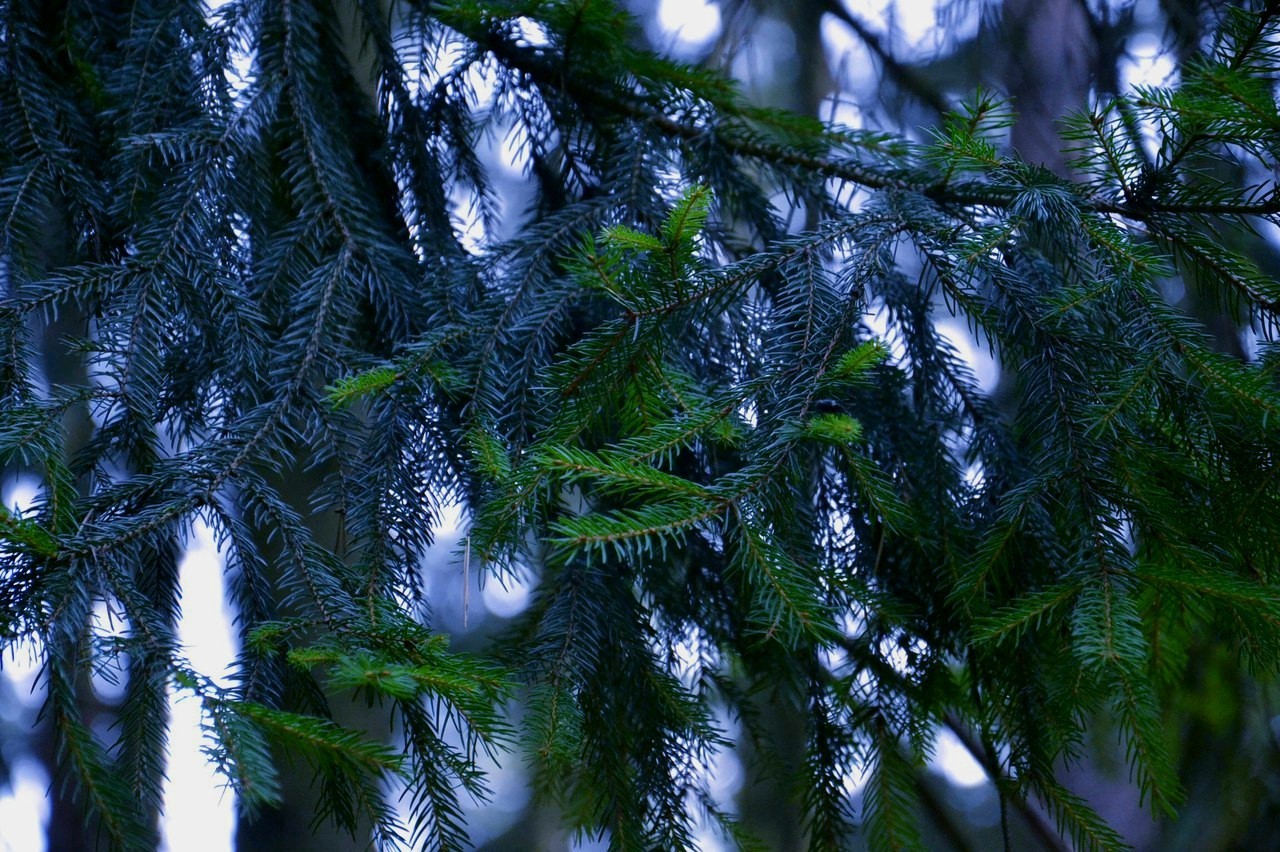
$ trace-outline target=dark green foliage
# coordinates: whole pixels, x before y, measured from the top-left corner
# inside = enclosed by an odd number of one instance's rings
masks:
[[[1056,778],[1094,717],[1117,726],[1136,782],[1156,813],[1172,813],[1182,796],[1166,713],[1194,654],[1212,638],[1266,673],[1280,660],[1280,394],[1271,344],[1253,361],[1218,352],[1207,331],[1163,296],[1176,277],[1273,333],[1280,288],[1219,236],[1280,218],[1274,183],[1239,188],[1200,167],[1228,155],[1263,175],[1278,158],[1276,13],[1234,9],[1176,89],[1145,89],[1074,120],[1075,182],[1004,155],[996,140],[1013,115],[998,99],[980,92],[925,146],[748,107],[720,75],[660,60],[631,46],[631,23],[610,1],[405,3],[238,0],[207,17],[200,3],[65,3],[0,1],[0,283],[0,459],[42,485],[29,510],[0,509],[0,638],[40,641],[47,705],[70,780],[114,847],[154,844],[170,689],[201,696],[212,757],[249,812],[281,801],[276,761],[293,752],[316,770],[323,818],[385,846],[465,846],[460,794],[487,795],[477,753],[530,762],[537,796],[559,808],[568,826],[623,849],[690,848],[701,817],[746,848],[755,841],[712,796],[705,767],[730,742],[716,720],[727,713],[801,806],[813,846],[839,849],[858,830],[876,850],[919,847],[918,779],[939,725],[969,731],[1007,801],[1039,800],[1078,848],[1119,848],[1123,840]],[[419,564],[447,503],[466,506],[471,563],[538,577],[534,602],[482,656],[451,652],[432,625]],[[196,518],[215,529],[227,561],[243,650],[230,687],[190,670],[175,636],[178,547]],[[104,744],[81,717],[85,669],[128,658],[118,745]],[[506,209],[477,145],[486,135],[517,140],[531,193],[524,211]],[[997,354],[1005,377],[994,400],[935,322],[955,315]],[[327,700],[352,694],[390,711],[397,744],[335,723]],[[43,328],[58,315],[76,318],[76,337],[56,344],[78,365],[78,381],[53,386],[41,370]],[[789,768],[760,719],[762,705],[803,723],[805,760]],[[89,629],[95,602],[121,614],[126,631],[109,642]],[[385,781],[404,782],[413,824],[399,825]],[[810,226],[789,229],[775,198],[806,209]],[[253,60],[243,88],[225,76],[235,56]],[[869,775],[859,811],[845,783],[860,771]],[[1145,147],[1135,120],[1158,128],[1159,147]],[[481,70],[494,87],[483,103],[473,88]]]

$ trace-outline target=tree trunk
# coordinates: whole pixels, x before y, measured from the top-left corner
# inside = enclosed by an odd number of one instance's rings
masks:
[[[1002,8],[1007,49],[1004,78],[1019,118],[1012,130],[1011,145],[1026,162],[1042,165],[1065,178],[1069,170],[1057,121],[1086,103],[1095,61],[1098,51],[1086,6],[1077,0],[1006,0]]]

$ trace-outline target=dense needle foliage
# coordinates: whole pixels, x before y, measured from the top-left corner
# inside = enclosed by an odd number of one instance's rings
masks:
[[[1012,112],[994,95],[976,94],[925,144],[747,107],[724,78],[632,48],[630,21],[606,0],[483,2],[232,0],[209,14],[200,1],[0,2],[0,454],[7,473],[39,477],[34,505],[0,508],[0,640],[38,640],[47,705],[69,781],[114,847],[153,846],[171,690],[201,699],[211,755],[248,811],[278,802],[281,755],[301,755],[320,778],[321,814],[388,847],[401,840],[440,849],[467,843],[459,795],[485,795],[477,753],[531,763],[536,790],[567,822],[622,849],[689,848],[697,819],[712,819],[744,847],[753,843],[707,785],[725,714],[740,719],[755,760],[788,772],[813,848],[841,848],[856,830],[884,850],[919,845],[915,780],[940,724],[967,734],[1008,802],[1036,801],[1079,848],[1116,848],[1122,840],[1054,776],[1095,717],[1116,723],[1136,782],[1156,813],[1178,807],[1177,746],[1162,720],[1193,651],[1211,637],[1266,672],[1280,660],[1280,395],[1272,346],[1280,287],[1227,247],[1232,230],[1280,223],[1277,13],[1231,9],[1175,89],[1144,89],[1075,118],[1070,180],[1006,154],[999,144]],[[419,565],[445,505],[463,504],[470,570],[536,577],[534,602],[483,655],[458,653],[434,630]],[[215,529],[227,564],[243,650],[229,688],[190,667],[176,638],[178,553],[196,518]],[[1255,358],[1226,355],[1167,295],[1180,284],[1202,290],[1263,332]],[[87,672],[117,666],[127,677],[118,726],[107,741],[81,717]],[[1000,362],[1001,384],[985,391],[935,321],[958,315]],[[533,187],[526,211],[494,193],[485,140],[506,140]],[[333,722],[328,705],[354,693],[391,710],[395,740]],[[776,753],[765,717],[782,712],[803,720],[804,760]],[[387,779],[406,784],[412,821],[398,823]],[[111,636],[92,628],[101,601],[125,627]],[[1257,182],[1244,190],[1214,174],[1227,161]],[[870,773],[858,813],[846,781]]]

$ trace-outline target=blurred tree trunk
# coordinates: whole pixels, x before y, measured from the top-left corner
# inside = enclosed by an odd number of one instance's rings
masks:
[[[1017,121],[1012,130],[1012,146],[1023,160],[1041,165],[1064,177],[1069,171],[1057,122],[1068,113],[1085,108],[1099,53],[1086,4],[1076,0],[1005,0],[1003,7],[1004,43],[1007,49],[1003,71],[1004,83],[1018,113]]]
[[[76,799],[74,786],[65,782],[65,776],[72,770],[64,766],[49,715],[44,715],[36,729],[34,741],[34,755],[43,765],[51,780],[48,793],[49,810],[47,836],[48,850],[77,850],[94,848],[93,831],[85,823],[83,806]],[[82,358],[67,351],[65,339],[84,335],[86,321],[84,313],[75,306],[70,304],[63,307],[56,317],[39,328],[34,338],[39,341],[42,370],[48,386],[82,386],[88,381]],[[65,209],[59,207],[49,211],[49,229],[45,232],[45,270],[73,262],[75,254],[69,240]],[[86,405],[80,404],[68,410],[62,423],[68,448],[81,448],[89,441],[93,426]],[[88,676],[76,683],[84,721],[90,727],[101,727],[102,721],[109,725],[115,718],[110,709],[97,700]]]
[[[236,825],[236,848],[242,852],[265,852],[276,850],[295,852],[337,852],[369,849],[369,833],[359,830],[354,838],[329,821],[315,822],[320,793],[311,765],[296,756],[276,754],[284,803],[277,808],[262,811],[249,818],[241,814]],[[360,0],[335,0],[330,6],[334,31],[340,40],[341,52],[333,57],[335,62],[344,62],[350,73],[351,91],[335,93],[335,101],[349,107],[351,127],[371,127],[378,120],[376,52],[366,47],[367,29],[363,16],[373,10],[390,16],[394,0],[365,3]],[[282,497],[306,520],[317,541],[339,543],[342,519],[335,514],[316,515],[309,501],[326,477],[337,472],[331,465],[311,468],[279,471],[272,483]],[[391,737],[387,710],[346,701],[331,708],[335,717],[346,727],[369,731],[373,737]],[[275,554],[279,550],[268,538],[269,531],[261,530],[258,544],[263,554]],[[388,205],[395,209],[395,189],[390,185],[383,194]],[[378,152],[368,150],[361,162],[376,163]],[[385,183],[378,174],[369,175],[371,186]],[[282,222],[291,215],[290,211],[281,210]],[[298,458],[306,458],[305,448],[299,448]]]
[[[95,833],[85,821],[83,804],[78,799],[74,772],[59,749],[50,713],[42,713],[31,743],[33,757],[41,763],[49,777],[47,839],[49,850],[78,850],[95,848]],[[80,305],[69,301],[55,312],[32,317],[31,339],[39,354],[37,362],[47,388],[88,386],[89,382],[83,353],[70,351],[66,341],[84,337],[88,320]],[[50,199],[43,213],[44,223],[29,272],[34,278],[87,260],[102,261],[108,234],[100,233],[92,245],[76,246],[68,197],[59,195]],[[67,408],[61,421],[68,462],[87,445],[93,433],[93,423],[87,404],[82,402]],[[88,675],[79,678],[75,685],[82,720],[89,727],[106,732],[115,720],[114,710],[97,699]],[[48,46],[67,42],[73,16],[63,3],[48,3],[37,21],[27,22],[39,30],[41,38]],[[81,79],[74,69],[68,66],[66,52],[51,51],[52,72],[71,80]],[[80,636],[66,641],[83,643],[90,627],[86,623]],[[88,482],[78,483],[82,495],[88,490]]]

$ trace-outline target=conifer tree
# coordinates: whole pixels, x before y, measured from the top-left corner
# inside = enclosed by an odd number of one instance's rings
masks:
[[[1280,431],[1274,332],[1280,286],[1229,245],[1231,233],[1278,224],[1280,14],[1262,2],[1224,10],[1176,86],[1115,95],[1071,120],[1064,176],[1002,150],[1012,106],[984,91],[955,106],[934,138],[921,143],[750,106],[724,75],[662,59],[635,46],[633,22],[610,0],[486,0],[482,2],[232,0],[210,13],[200,1],[0,1],[0,455],[7,473],[39,478],[34,505],[0,507],[0,639],[40,648],[46,718],[57,739],[62,775],[107,845],[127,850],[155,846],[170,692],[200,700],[211,758],[249,814],[280,804],[282,761],[303,760],[318,780],[318,816],[382,847],[465,848],[463,797],[487,795],[480,757],[529,763],[534,790],[571,828],[624,849],[692,849],[698,824],[709,821],[743,849],[759,843],[711,789],[707,769],[718,750],[741,749],[784,778],[811,848],[920,848],[919,777],[940,725],[971,743],[1005,803],[1053,844],[1116,850],[1124,840],[1060,779],[1094,718],[1115,724],[1134,780],[1155,815],[1177,812],[1181,749],[1166,722],[1207,635],[1269,677],[1280,654]],[[463,505],[468,565],[492,578],[536,577],[533,604],[483,650],[459,652],[434,624],[419,565],[448,504]],[[242,652],[230,687],[191,667],[177,638],[177,556],[194,520],[215,529],[231,583]],[[1222,352],[1204,326],[1166,296],[1175,283],[1197,289],[1261,330],[1256,357]],[[1008,377],[993,400],[936,323],[962,317]],[[87,719],[86,674],[114,666],[127,674],[116,729],[106,736]],[[505,139],[524,167],[532,194],[520,210],[499,194],[482,143]],[[394,734],[339,724],[329,706],[354,696],[386,709]],[[802,727],[804,760],[790,766],[767,720],[780,713]],[[1243,189],[1204,166],[1225,159],[1253,178]],[[125,626],[110,638],[91,628],[100,602]],[[404,785],[410,820],[398,818],[391,785]],[[861,772],[869,779],[856,809],[847,782]],[[742,742],[725,737],[724,717],[742,725]]]

